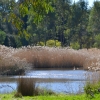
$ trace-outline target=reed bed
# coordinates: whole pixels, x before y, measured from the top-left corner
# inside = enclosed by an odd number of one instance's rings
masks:
[[[25,59],[20,59],[19,57],[15,57],[12,55],[18,52],[18,50],[11,47],[7,47],[2,45],[0,45],[0,75],[14,75],[23,74],[25,69],[29,67],[27,66],[32,66],[28,63],[27,62]]]
[[[78,69],[80,68],[88,70],[96,70],[94,71],[100,70],[100,49],[94,48],[89,49],[85,49],[75,50],[70,48],[64,47],[65,48],[57,47],[48,47],[34,46],[30,46],[18,48],[15,49],[11,47],[8,47],[1,45],[0,46],[0,74],[2,74],[1,72],[8,71],[9,73],[9,69],[12,70],[10,73],[18,69],[22,69],[27,70],[33,68],[57,68],[69,68],[73,69],[74,68]],[[8,72],[4,72],[6,73]]]
[[[31,48],[27,47],[23,48],[20,52],[18,52],[13,56],[19,57],[21,59],[26,58],[26,60],[27,62],[32,64],[33,68],[69,68],[73,69],[74,68],[78,69],[80,68],[88,70],[88,69],[91,70],[99,70],[100,64],[100,58],[99,53],[100,55],[100,50],[96,48],[88,49],[84,49],[76,50],[65,47],[65,48],[45,47],[37,46],[33,46],[35,47],[29,47]]]

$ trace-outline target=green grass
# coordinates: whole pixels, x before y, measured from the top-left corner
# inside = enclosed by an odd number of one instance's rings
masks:
[[[14,97],[14,93],[10,94],[0,94],[0,100],[100,100],[100,94],[96,94],[94,98],[90,98],[85,95],[86,94],[72,95],[66,95],[62,94],[54,95],[49,95],[41,96],[43,95],[37,96],[24,96],[20,98],[21,97]]]

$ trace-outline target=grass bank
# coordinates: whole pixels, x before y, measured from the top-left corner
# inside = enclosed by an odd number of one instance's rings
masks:
[[[80,94],[76,95],[66,95],[62,94],[54,95],[49,95],[41,96],[43,95],[37,96],[30,96],[16,97],[15,98],[14,93],[10,93],[12,94],[0,94],[0,100],[99,100],[100,98],[100,94],[96,94],[94,98],[90,98],[85,95],[86,94],[82,94],[78,95]]]

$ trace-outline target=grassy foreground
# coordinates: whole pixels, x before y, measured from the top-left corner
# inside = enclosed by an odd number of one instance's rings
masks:
[[[38,96],[27,96],[19,97],[15,97],[13,93],[11,94],[0,94],[0,100],[100,100],[100,94],[96,94],[94,98],[90,98],[85,95],[86,94],[72,95],[66,95],[62,94],[56,95],[52,95]]]

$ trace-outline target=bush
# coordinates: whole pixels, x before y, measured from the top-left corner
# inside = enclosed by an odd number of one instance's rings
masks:
[[[79,49],[80,47],[79,43],[78,42],[74,42],[69,45],[74,49]]]
[[[53,47],[54,46],[58,47],[61,46],[61,42],[60,42],[57,40],[49,40],[46,42],[46,46]]]
[[[3,44],[6,37],[6,33],[5,32],[0,30],[0,44]]]
[[[94,83],[92,83],[88,82],[84,88],[84,90],[87,96],[92,98],[96,96],[94,95],[100,93],[100,82]]]
[[[97,35],[96,35],[94,39],[95,39],[94,47],[100,48],[100,34],[99,34]]]
[[[45,42],[38,42],[37,45],[42,46],[46,45],[43,43]]]

